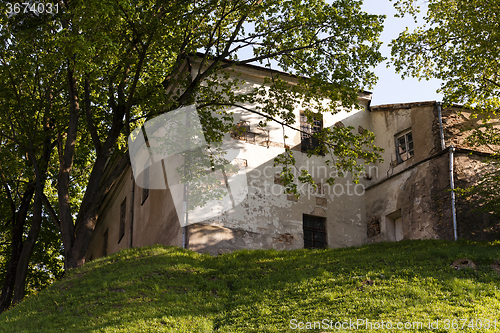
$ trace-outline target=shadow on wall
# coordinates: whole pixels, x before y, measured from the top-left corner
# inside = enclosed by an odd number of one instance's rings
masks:
[[[474,208],[479,207],[479,201],[476,199],[471,199],[457,198],[456,206],[457,208],[457,226],[459,239],[463,239],[475,241],[492,241],[500,239],[500,219],[492,214],[479,211]]]
[[[479,209],[485,202],[476,196],[466,196],[456,195],[457,220],[458,238],[476,241],[491,241],[500,239],[500,216],[494,214],[494,212],[486,212]],[[467,188],[478,183],[482,175],[495,170],[495,165],[486,163],[489,157],[466,154],[458,154],[457,159],[455,176],[456,178],[456,188]]]
[[[202,223],[193,224],[188,227],[188,249],[202,253],[209,253],[212,255],[217,255],[231,252],[243,249],[264,249],[289,250],[303,248],[303,236],[300,234],[264,234],[237,229],[211,225]]]

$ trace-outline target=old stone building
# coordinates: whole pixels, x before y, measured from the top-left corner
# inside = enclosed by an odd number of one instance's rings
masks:
[[[385,163],[379,166],[380,177],[375,183],[368,186],[366,190],[366,207],[370,241],[432,238],[453,239],[457,237],[467,238],[485,239],[498,236],[493,231],[487,217],[478,213],[470,213],[473,207],[459,198],[452,200],[451,186],[465,188],[476,182],[489,166],[487,162],[489,157],[498,147],[487,146],[471,148],[466,141],[471,129],[479,125],[480,119],[471,117],[471,113],[458,107],[442,109],[440,104],[435,102],[423,102],[377,106],[370,108],[373,130],[377,137],[377,144],[386,148]],[[395,145],[403,143],[408,147],[401,156]]]
[[[470,207],[464,202],[452,199],[451,185],[467,186],[475,182],[483,169],[489,166],[484,162],[497,147],[483,147],[471,149],[466,143],[467,129],[476,125],[479,120],[470,117],[470,113],[457,107],[442,109],[440,103],[428,102],[370,106],[371,92],[360,92],[358,100],[362,109],[346,110],[334,115],[325,114],[315,127],[351,126],[361,131],[365,129],[375,132],[376,146],[384,148],[383,163],[366,166],[366,176],[357,185],[348,177],[339,177],[333,187],[325,183],[332,171],[325,163],[322,156],[309,157],[301,151],[312,142],[299,132],[287,128],[285,141],[282,127],[272,125],[264,129],[259,127],[259,118],[243,110],[234,109],[235,119],[242,131],[234,132],[227,139],[239,152],[233,162],[246,176],[246,188],[243,199],[215,214],[208,214],[205,220],[195,213],[180,217],[178,206],[182,208],[185,192],[165,179],[166,189],[146,189],[138,185],[131,165],[126,169],[100,207],[98,222],[87,253],[87,261],[125,248],[159,244],[181,246],[197,251],[217,254],[244,248],[251,249],[271,248],[280,249],[293,249],[307,247],[341,247],[361,245],[370,242],[410,239],[467,237],[474,233],[494,236],[490,221],[481,216],[481,222],[471,225]],[[273,159],[282,152],[285,144],[293,147],[298,166],[307,168],[319,185],[317,189],[302,186],[300,199],[284,194]],[[261,85],[269,70],[253,66],[240,66],[238,70],[248,86]],[[301,124],[301,111],[296,109],[297,124]],[[149,172],[140,175],[149,182]],[[286,76],[290,83],[297,79],[292,76]]]

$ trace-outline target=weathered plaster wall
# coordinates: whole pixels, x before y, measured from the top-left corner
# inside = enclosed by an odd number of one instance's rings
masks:
[[[438,118],[434,115],[435,107],[435,103],[431,102],[413,103],[399,105],[392,105],[373,107],[371,112],[372,118],[372,123],[371,130],[376,134],[375,145],[386,149],[382,155],[385,163],[377,164],[379,179],[373,179],[373,184],[401,171],[423,160],[432,154],[440,150],[438,138],[436,141],[437,132],[433,131]],[[403,163],[397,164],[395,141],[395,136],[400,133],[411,128],[414,145],[414,157],[409,159]]]
[[[273,167],[273,160],[278,154],[283,153],[283,128],[270,124],[270,147],[242,142],[236,145],[240,151],[238,158],[246,161],[247,165],[248,196],[246,200],[219,216],[209,219],[203,223],[189,225],[189,248],[198,251],[206,251],[214,254],[220,251],[230,251],[241,248],[255,249],[260,248],[290,249],[303,247],[303,214],[326,217],[327,241],[329,247],[360,245],[366,240],[365,211],[363,188],[357,187],[358,196],[354,192],[354,185],[349,178],[338,179],[339,186],[330,189],[324,185],[325,193],[316,193],[298,183],[301,196],[298,200],[283,193],[283,187],[275,182],[275,175],[280,172],[281,167]],[[284,144],[295,148],[294,154],[298,167],[305,166],[312,174],[317,183],[324,183],[332,170],[325,165],[323,157],[308,157],[300,152],[300,132],[285,127],[286,140]],[[362,108],[349,111],[342,111],[334,115],[324,114],[323,123],[326,128],[340,121],[346,126],[353,126],[356,132],[359,126],[370,130],[371,118],[370,112],[366,111],[370,97],[370,93],[362,93],[359,100]],[[242,92],[262,83],[266,73],[254,68],[243,68],[241,76],[246,82]],[[262,118],[242,109],[231,109],[235,114],[235,121],[245,120],[249,123],[251,132],[255,129]],[[296,128],[300,127],[300,110],[296,109]]]
[[[376,133],[375,145],[384,148],[384,163],[369,167],[369,177],[361,180],[361,185],[355,186],[349,176],[337,179],[335,185],[329,187],[325,182],[335,171],[326,166],[323,157],[308,157],[300,152],[300,133],[286,128],[286,145],[293,147],[297,165],[308,169],[317,183],[323,186],[320,192],[299,184],[300,199],[284,194],[278,178],[280,167],[273,167],[273,158],[284,151],[282,127],[270,124],[269,144],[258,142],[252,143],[228,137],[239,151],[237,159],[245,165],[248,189],[248,197],[227,211],[202,223],[191,223],[188,228],[188,247],[196,251],[218,254],[243,248],[254,249],[266,248],[283,249],[303,248],[303,214],[326,217],[327,247],[341,247],[391,239],[453,238],[448,150],[441,153],[440,133],[436,103],[428,102],[374,107],[371,112],[366,111],[370,96],[361,95],[359,100],[364,109],[324,116],[324,126],[333,126],[340,120],[344,126],[362,127]],[[108,253],[113,253],[125,247],[158,244],[182,246],[182,231],[174,204],[183,201],[183,188],[179,187],[174,191],[150,190],[148,200],[141,202],[142,189],[135,185],[133,240],[131,236],[129,207],[131,203],[131,169],[125,173],[102,205],[98,223],[87,256],[95,258],[101,256],[104,231],[108,230]],[[491,225],[487,216],[470,212],[474,204],[457,199],[458,230],[460,238],[489,239],[500,232],[500,224]],[[484,157],[457,153],[454,161],[456,186],[463,187],[472,185],[485,170]],[[443,127],[447,144],[466,147],[463,129],[475,120],[465,113],[457,116],[456,109],[445,109],[443,113]],[[396,165],[395,135],[411,128],[414,142],[414,157],[400,164]],[[256,69],[248,68],[242,73],[247,82],[242,90],[249,89],[262,83],[264,74]],[[240,109],[233,109],[236,121],[243,120],[250,122],[250,132],[257,128],[260,117]],[[127,197],[126,236],[118,243],[120,204]],[[395,229],[398,218],[402,220],[400,234],[388,227],[391,223]],[[169,160],[166,173],[173,172],[177,164]],[[300,110],[296,110],[298,128]]]
[[[134,220],[133,243],[133,247],[139,247],[158,244],[178,246],[182,246],[182,230],[178,220],[177,214],[174,206],[171,192],[167,190],[150,190],[148,198],[142,203],[141,196],[142,189],[136,185],[136,191],[137,195],[134,205]]]
[[[92,236],[86,256],[86,260],[94,259],[102,256],[104,248],[104,243],[103,236],[107,230],[108,234],[107,249],[107,254],[111,254],[123,249],[130,247],[130,217],[129,210],[131,203],[130,191],[131,183],[130,170],[126,170],[120,177],[110,194],[105,199],[101,206],[97,224]],[[124,199],[126,200],[127,211],[125,217],[125,236],[119,241],[120,206]]]
[[[194,224],[189,226],[189,249],[202,253],[208,253],[215,255],[231,252],[240,249],[266,249],[273,248],[279,250],[287,250],[299,248],[298,244],[304,244],[300,234],[293,235],[288,233],[275,235],[268,233],[257,233],[239,229],[231,228],[227,228],[223,226],[218,226],[211,224],[199,223],[201,224]]]
[[[475,240],[495,240],[500,238],[500,221],[490,214],[475,210],[480,206],[476,198],[466,199],[458,195],[456,201],[458,234],[460,238]],[[456,152],[454,171],[455,183],[456,188],[466,188],[475,184],[486,172],[491,171],[492,167],[488,162],[488,157],[475,154]]]
[[[283,193],[283,187],[275,181],[275,176],[281,168],[273,167],[273,159],[251,168],[257,156],[265,156],[263,151],[261,154],[252,153],[253,158],[249,159],[249,169],[247,173],[249,189],[248,198],[239,205],[219,216],[211,219],[205,223],[189,227],[189,247],[194,250],[215,253],[218,247],[227,251],[242,248],[256,249],[261,248],[290,249],[303,247],[303,214],[325,217],[328,247],[338,247],[360,245],[366,240],[364,193],[364,185],[355,185],[350,178],[339,178],[333,187],[324,183],[332,171],[324,164],[322,156],[307,158],[306,154],[296,153],[297,165],[308,168],[317,183],[322,183],[323,193],[319,193],[306,185],[298,184],[301,195],[299,199]]]
[[[446,146],[453,145],[460,148],[473,149],[481,152],[492,153],[500,151],[500,146],[496,145],[471,146],[467,141],[467,137],[473,133],[473,129],[477,128],[483,124],[483,117],[474,117],[471,111],[455,107],[448,108],[442,110],[442,114],[443,130]],[[500,129],[500,122],[498,118],[494,118],[488,122],[493,126]]]
[[[97,224],[87,251],[86,260],[102,257],[104,242],[104,234],[108,229],[107,254],[111,254],[132,246],[137,247],[157,244],[182,246],[182,230],[178,221],[171,193],[166,190],[150,190],[146,200],[142,202],[142,189],[134,183],[133,200],[134,204],[133,215],[133,230],[131,230],[132,214],[131,210],[132,200],[132,171],[130,167],[125,170],[120,179],[101,206]],[[125,236],[118,243],[119,237],[120,207],[124,199],[126,199],[125,230]]]
[[[404,239],[434,239],[438,238],[451,239],[453,234],[453,227],[451,221],[451,195],[449,191],[450,180],[448,171],[449,155],[445,153],[433,159],[423,162],[380,183],[367,189],[366,196],[366,209],[368,213],[367,220],[369,222],[376,220],[380,221],[380,234],[371,236],[369,242],[387,240],[387,226],[392,214],[400,210],[402,222]],[[367,229],[374,228],[369,223]]]

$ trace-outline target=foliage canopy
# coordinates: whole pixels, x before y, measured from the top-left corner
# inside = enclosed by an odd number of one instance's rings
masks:
[[[300,104],[308,112],[337,112],[341,106],[349,108],[357,105],[358,91],[375,83],[375,76],[370,69],[381,61],[378,37],[382,29],[382,17],[361,12],[359,0],[337,0],[329,4],[322,0],[217,0],[175,1],[155,0],[133,1],[59,0],[59,13],[5,13],[0,14],[0,78],[2,101],[0,120],[0,135],[6,154],[15,154],[12,164],[2,163],[2,173],[12,172],[13,179],[22,179],[25,187],[12,211],[17,217],[22,210],[34,218],[26,233],[17,234],[17,255],[11,256],[8,270],[14,277],[18,258],[25,266],[35,246],[42,223],[50,217],[60,233],[66,269],[82,265],[96,223],[99,205],[127,164],[126,139],[129,133],[148,119],[181,106],[195,103],[203,116],[203,124],[209,140],[220,141],[220,134],[231,130],[233,126],[228,108],[255,103],[260,106],[252,110],[264,114],[267,120],[276,120],[288,126],[294,125],[293,108]],[[340,168],[360,171],[357,160],[374,161],[379,157],[372,149],[372,134],[349,135],[341,130],[330,129],[317,136],[337,149],[333,153],[340,157]],[[241,82],[224,80],[231,67],[250,63],[278,66],[292,74],[304,77],[296,87],[277,77],[266,82],[269,89],[257,89],[246,95],[233,93]],[[202,52],[200,70],[190,74],[185,65],[196,52]],[[26,273],[17,274],[19,289],[17,300],[22,299]],[[294,157],[287,151],[284,172],[288,172]],[[13,191],[12,182],[2,179],[4,192]],[[117,163],[112,173],[104,173],[107,163]],[[321,108],[317,102],[326,98],[333,102]],[[16,230],[25,225],[26,218],[11,226]],[[222,118],[213,117],[214,112],[222,113]],[[2,201],[2,208],[10,205]],[[16,168],[15,163],[25,164]]]

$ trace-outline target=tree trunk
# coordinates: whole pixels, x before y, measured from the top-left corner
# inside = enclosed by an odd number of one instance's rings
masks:
[[[73,72],[70,68],[70,61],[68,61],[68,86],[70,110],[66,141],[63,150],[61,136],[58,137],[59,142],[58,146],[59,154],[59,159],[60,165],[58,179],[58,190],[59,212],[62,239],[65,252],[65,268],[69,268],[68,261],[68,255],[73,246],[74,238],[74,224],[70,204],[69,192],[70,180],[70,174],[72,169],[78,126],[78,122],[80,111],[77,92],[77,84]]]
[[[22,249],[19,255],[16,269],[13,302],[15,304],[21,301],[24,297],[26,280],[31,256],[40,231],[42,220],[43,193],[46,177],[46,172],[48,167],[48,163],[52,149],[51,138],[51,133],[53,126],[50,121],[46,116],[49,112],[49,107],[44,117],[44,132],[45,136],[41,158],[37,162],[33,139],[29,133],[28,138],[30,145],[30,149],[28,153],[30,161],[35,171],[34,203],[32,213],[32,224],[27,238],[22,245]],[[27,203],[28,205],[31,200],[31,195]],[[26,220],[26,214],[22,223]]]
[[[103,177],[106,165],[103,161],[108,160],[103,158],[97,159],[91,174],[87,187],[87,191],[82,203],[79,213],[75,229],[75,240],[73,246],[69,252],[66,251],[68,268],[75,268],[79,267],[85,263],[85,256],[94,230],[97,222],[98,212],[100,204],[115,182],[125,169],[129,163],[129,159],[128,155],[123,155],[111,174],[103,181]]]
[[[35,194],[33,210],[32,224],[27,238],[24,242],[19,260],[17,264],[17,268],[15,280],[15,284],[13,300],[13,304],[16,304],[24,298],[26,278],[28,273],[29,261],[33,252],[34,246],[38,237],[42,220],[42,188],[36,188]],[[37,187],[41,187],[42,185],[38,183]]]
[[[16,215],[13,219],[12,232],[12,248],[11,255],[4,282],[3,284],[2,293],[0,297],[0,313],[9,308],[11,304],[16,280],[16,275],[19,259],[21,255],[23,244],[22,239],[23,229],[28,212],[30,203],[34,193],[34,187],[30,185],[24,193],[22,198],[20,207]]]

